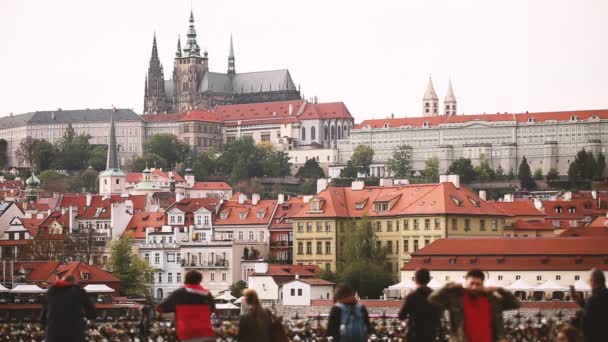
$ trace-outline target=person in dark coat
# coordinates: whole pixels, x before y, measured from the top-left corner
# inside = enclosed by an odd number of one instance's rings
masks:
[[[96,313],[94,306],[87,294],[76,282],[74,276],[67,276],[62,279],[58,280],[48,289],[46,298],[43,303],[43,307],[40,321],[41,325],[45,327],[45,342],[82,342],[85,338],[85,323],[84,318],[91,320],[95,319]]]
[[[272,341],[272,316],[271,312],[263,307],[255,290],[251,289],[246,289],[243,293],[245,309],[245,313],[240,318],[239,324],[238,341],[243,342]]]
[[[581,323],[584,339],[585,342],[593,342],[606,341],[608,338],[608,326],[607,322],[608,312],[608,290],[605,283],[605,277],[603,271],[598,269],[593,269],[590,274],[589,283],[592,290],[592,295],[585,301],[581,319]]]
[[[434,341],[440,325],[440,310],[436,307],[428,302],[428,296],[433,292],[427,285],[431,280],[429,270],[422,268],[415,271],[415,281],[417,286],[416,290],[407,295],[399,312],[399,319],[403,320],[408,319],[408,328],[406,336],[406,341],[411,342],[421,342]]]
[[[351,307],[360,306],[363,317],[363,322],[366,327],[367,334],[369,334],[371,327],[368,311],[364,305],[358,303],[355,292],[349,285],[341,284],[336,287],[334,294],[334,300],[335,304],[332,308],[329,315],[326,335],[333,338],[333,341],[342,342],[349,342],[347,341],[341,341],[342,310],[343,311],[342,307],[346,306]]]

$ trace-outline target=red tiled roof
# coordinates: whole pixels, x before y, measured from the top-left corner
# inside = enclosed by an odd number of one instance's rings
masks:
[[[271,230],[276,229],[291,229],[294,227],[290,221],[291,217],[300,211],[304,207],[303,198],[292,196],[287,201],[280,205],[277,205],[277,208],[269,229]]]
[[[30,273],[26,275],[27,282],[47,282],[48,279],[61,263],[58,261],[33,261],[29,262],[16,262],[14,268],[16,274],[20,270],[24,270]],[[10,271],[7,267],[7,280],[10,273]]]
[[[144,115],[141,115],[142,119],[147,122],[175,122],[181,119],[184,115],[184,114],[148,114]]]
[[[230,225],[264,225],[270,223],[275,208],[276,200],[261,200],[255,205],[253,205],[250,199],[241,204],[238,201],[230,200],[223,202],[218,214],[215,218],[213,223],[215,226]],[[240,216],[243,211],[247,213],[245,218],[241,218]],[[222,212],[227,214],[226,218],[222,218]],[[258,219],[258,213],[263,213],[262,217]]]
[[[559,238],[445,238],[436,240],[414,254],[422,256],[447,256],[470,255],[478,256],[485,255],[499,256],[512,255],[600,255],[608,256],[608,239],[596,238],[571,238],[567,239]]]
[[[116,203],[123,203],[127,200],[132,200],[135,213],[145,210],[146,207],[147,195],[130,195],[127,197],[123,197],[120,195],[113,195],[109,196],[93,195],[92,197],[90,206],[86,207],[86,195],[67,195],[62,197],[61,201],[59,205],[62,208],[68,208],[71,206],[75,206],[78,211],[77,219],[89,219],[93,218],[100,219],[109,219],[111,214],[111,204]]]
[[[529,200],[524,201],[504,202],[490,202],[493,206],[503,211],[510,216],[545,216],[545,214],[534,206],[534,202]]]
[[[3,180],[5,181],[0,181],[0,190],[19,190],[24,188],[24,182],[21,180]]]
[[[134,213],[130,221],[127,225],[123,233],[123,237],[131,237],[135,239],[145,239],[145,232],[146,228],[151,227],[156,229],[160,229],[164,225],[166,224],[166,216],[164,212],[137,212],[139,213]]]
[[[75,261],[67,264],[58,266],[55,273],[48,278],[48,282],[52,282],[67,275],[73,275],[79,283],[116,283],[120,281],[116,276],[98,267],[92,265],[88,265]],[[81,277],[83,273],[89,273],[89,278],[85,280]]]
[[[198,210],[203,207],[212,212],[214,212],[215,208],[221,199],[212,197],[205,198],[186,198],[174,203],[166,209],[166,213],[172,209],[176,208],[186,213],[192,213]]]
[[[350,187],[329,187],[314,197],[322,200],[322,212],[311,212],[311,203],[306,204],[294,217],[362,217],[366,214],[373,217],[382,216],[407,215],[461,214],[506,216],[506,214],[489,203],[480,199],[477,195],[465,187],[456,188],[450,181],[436,184],[421,184],[385,187],[366,187],[362,190],[354,190]],[[375,202],[387,202],[394,199],[394,202],[388,211],[375,212]],[[357,203],[364,204],[362,209],[357,209]]]
[[[315,119],[334,118],[351,119],[353,118],[349,111],[343,102],[334,102],[332,103],[327,103],[307,104],[304,109],[304,110],[298,117],[299,120]]]
[[[312,286],[320,286],[335,285],[335,283],[323,279],[317,278],[304,278],[300,279],[296,279]]]
[[[21,221],[23,225],[28,231],[31,236],[34,237],[37,235],[40,224],[46,219],[44,218],[40,219],[34,218],[22,218]]]
[[[287,118],[296,115],[300,109],[301,106],[305,105],[305,100],[294,100],[292,101],[269,102],[263,103],[257,103],[241,104],[221,106],[217,107],[216,111],[221,115],[222,119],[225,123],[231,121],[241,121],[278,118]],[[289,106],[292,105],[292,115],[289,114]]]
[[[548,271],[553,270],[557,271],[562,270],[586,270],[603,265],[608,261],[608,253],[602,256],[585,256],[580,258],[574,255],[554,256],[556,255],[548,256],[541,255],[531,256],[520,256],[514,255],[502,256],[462,256],[458,255],[448,256],[434,256],[428,257],[422,256],[414,257],[406,264],[402,268],[402,270],[415,270],[422,267],[437,271],[442,270],[467,270],[473,268],[478,268],[488,271],[499,270],[503,271],[512,270],[541,270]]]
[[[558,121],[569,121],[573,114],[580,120],[587,120],[594,116],[603,119],[608,119],[608,110],[578,110],[576,111],[548,112],[528,113],[494,114],[468,115],[441,116],[431,117],[412,117],[377,119],[365,120],[356,126],[357,129],[364,128],[367,126],[374,128],[384,128],[386,123],[392,128],[405,126],[422,127],[424,122],[428,122],[429,126],[435,126],[443,124],[455,124],[481,122],[514,122],[523,123],[528,122],[528,118],[533,118],[537,122],[541,122],[553,120]]]
[[[596,218],[585,227],[602,228],[608,227],[608,217],[604,216],[601,216]]]
[[[559,236],[562,237],[608,237],[608,227],[597,227],[587,226],[585,227],[573,227],[569,228],[562,232]]]
[[[301,277],[304,276],[315,276],[320,269],[315,265],[286,265],[269,264],[267,273],[255,273],[251,274],[254,275],[277,276],[295,276],[296,274]]]
[[[520,219],[512,224],[511,229],[518,230],[551,230],[551,231],[555,229],[552,225],[552,224],[546,221],[525,221]]]
[[[195,182],[194,187],[191,189],[198,190],[232,190],[231,186],[225,182]]]
[[[208,110],[194,110],[189,112],[185,115],[181,117],[178,121],[195,121],[210,122],[214,122],[218,123],[222,122],[221,116],[217,112]]]

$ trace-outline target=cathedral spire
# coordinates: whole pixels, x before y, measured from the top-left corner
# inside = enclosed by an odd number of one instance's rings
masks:
[[[434,88],[431,76],[429,76],[429,80],[428,82],[426,91],[423,98],[423,108],[422,112],[423,116],[438,116],[438,107],[439,103],[438,98],[434,89]]]
[[[200,57],[200,48],[197,43],[196,39],[197,35],[194,25],[194,18],[193,13],[191,10],[189,21],[190,22],[188,31],[187,36],[187,41],[186,46],[183,50],[185,53],[186,57],[191,56]]]
[[[235,59],[233,43],[233,38],[231,33],[230,40],[230,45],[228,61],[228,72],[226,72],[230,75],[234,75],[235,73]]]
[[[445,110],[444,113],[446,115],[456,115],[457,105],[457,101],[453,91],[451,80],[450,79],[447,92],[444,101]]]
[[[425,100],[438,100],[438,98],[435,91],[431,76],[429,76],[429,80],[427,86],[427,88],[425,94],[423,98]]]
[[[108,152],[107,156],[106,171],[115,169],[119,170],[117,150],[116,134],[114,118],[114,114],[117,110],[113,107],[110,117],[110,128],[109,137]]]
[[[159,60],[158,56],[157,45],[156,36],[154,32],[153,43],[151,58],[151,61],[157,61]]]
[[[176,57],[182,57],[181,40],[180,36],[178,34],[178,40],[177,44]]]

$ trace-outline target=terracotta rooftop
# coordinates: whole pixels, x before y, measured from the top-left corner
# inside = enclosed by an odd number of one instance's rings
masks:
[[[192,213],[198,210],[203,207],[212,212],[214,212],[216,207],[220,201],[220,198],[210,197],[205,198],[186,198],[172,204],[166,209],[167,212],[175,208],[176,208],[186,213]]]
[[[209,122],[213,122],[218,123],[223,121],[219,113],[214,111],[208,110],[194,110],[187,113],[177,121],[194,121]]]
[[[151,181],[160,180],[168,182],[170,179],[169,172],[163,171],[159,169],[155,169],[151,171],[152,178],[151,176]],[[143,180],[144,176],[143,172],[132,172],[128,173],[126,179],[127,183],[135,183],[139,182]],[[173,172],[174,180],[175,178],[176,183],[185,182],[184,178],[177,172]]]
[[[214,226],[231,225],[265,225],[270,223],[275,207],[277,200],[260,200],[256,205],[252,205],[252,201],[248,199],[243,204],[239,204],[238,200],[230,200],[224,201],[220,209],[213,222]]]
[[[608,119],[608,110],[579,110],[575,111],[549,112],[527,113],[487,114],[426,117],[415,117],[393,118],[365,120],[356,126],[357,130],[368,126],[372,128],[384,128],[386,123],[393,128],[407,126],[418,127],[422,127],[425,121],[431,126],[480,122],[509,122],[526,123],[531,119],[537,122],[542,122],[554,120],[557,121],[570,121],[572,115],[576,116],[577,120],[588,120],[593,117],[601,119]]]
[[[534,202],[530,200],[524,200],[526,201],[502,202],[490,202],[493,206],[503,211],[510,216],[545,216],[545,214],[534,206]]]
[[[525,221],[520,219],[512,224],[511,229],[516,230],[549,230],[553,231],[555,229],[550,222],[544,221]]]
[[[135,239],[145,239],[145,232],[146,228],[151,227],[156,229],[160,229],[164,225],[166,224],[166,216],[164,212],[137,212],[139,213],[134,213],[130,221],[127,225],[123,233],[123,237],[131,237]]]
[[[225,182],[195,182],[193,189],[196,190],[232,190],[231,186]]]
[[[271,230],[276,229],[292,229],[293,227],[291,222],[291,218],[304,207],[303,198],[299,197],[293,196],[283,203],[284,204],[277,205],[277,208],[269,229]]]
[[[82,262],[75,261],[67,264],[58,266],[54,273],[48,277],[48,282],[52,282],[67,275],[73,275],[79,283],[105,283],[103,284],[121,282],[118,278],[112,274],[96,266],[83,264]],[[82,275],[88,272],[88,279],[84,279]]]
[[[300,277],[307,276],[311,277],[316,275],[319,270],[318,266],[312,265],[286,265],[269,264],[267,273],[254,273],[251,275],[282,276],[292,276],[299,275]]]

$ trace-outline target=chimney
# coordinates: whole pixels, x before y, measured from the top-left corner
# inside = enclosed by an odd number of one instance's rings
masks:
[[[534,205],[537,210],[542,211],[543,206],[541,201],[538,199],[534,199]]]
[[[285,203],[285,195],[283,194],[278,194],[277,204],[279,205],[283,205],[281,204]]]
[[[353,191],[358,191],[363,190],[365,186],[364,181],[354,181],[351,183],[351,187]]]
[[[504,202],[513,202],[513,194],[505,194],[504,197]]]
[[[180,192],[176,192],[175,196],[176,200],[176,202],[179,202],[184,199],[184,194],[183,194]]]
[[[290,103],[289,106],[289,114],[290,116],[293,115],[293,104]]]
[[[295,280],[298,280],[299,278],[299,274],[295,274]]]
[[[76,207],[71,205],[70,204],[68,213],[69,217],[69,233],[72,235],[75,224],[75,217],[77,213]]]
[[[591,191],[592,198],[595,200],[596,198],[597,200],[597,190],[592,190],[594,191]]]
[[[315,196],[309,195],[305,196],[303,196],[303,203],[306,204],[310,202],[310,200]]]
[[[66,211],[66,209],[67,208],[63,207],[61,209],[61,215],[65,215]]]
[[[459,175],[448,175],[448,181],[452,183],[455,187],[455,188],[459,189],[460,187],[460,179]]]
[[[324,178],[321,178],[317,179],[317,194],[321,192],[327,188],[328,186],[328,180]]]
[[[379,186],[382,187],[389,187],[393,186],[393,179],[389,178],[383,178],[379,180]]]
[[[242,193],[240,193],[238,199],[238,204],[242,205],[243,204],[244,204],[247,199],[247,195]]]
[[[254,266],[254,271],[255,273],[264,274],[268,272],[268,263],[263,263],[263,262],[261,263],[255,263]]]
[[[568,191],[564,193],[563,198],[566,201],[568,201],[572,200],[572,192],[570,191]]]
[[[92,195],[91,193],[87,193],[86,196],[86,206],[89,207],[91,206],[92,199]]]
[[[487,200],[486,195],[486,191],[484,190],[480,190],[479,193],[479,198],[485,201]]]
[[[440,175],[439,183],[442,183],[449,182],[449,180],[448,175]]]
[[[254,206],[258,204],[260,199],[260,195],[256,193],[255,193],[253,194],[252,195],[252,205],[254,205]]]

